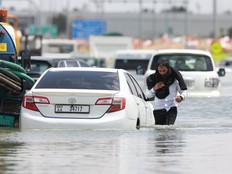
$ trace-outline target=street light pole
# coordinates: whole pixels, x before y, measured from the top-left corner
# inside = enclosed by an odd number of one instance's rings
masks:
[[[213,35],[214,39],[217,39],[218,36],[216,35],[218,35],[217,30],[217,21],[218,23],[217,18],[217,1],[215,0],[213,0]]]
[[[156,4],[156,0],[153,0],[153,13],[151,13],[152,15],[152,30],[154,37],[153,38],[157,37],[156,36],[156,9],[155,11]]]
[[[185,10],[186,8],[185,17],[185,48],[187,46],[189,31],[189,19],[188,4],[188,0],[186,0],[185,3]]]
[[[139,26],[138,24],[139,30],[139,35],[140,39],[143,39],[143,31],[142,18],[143,11],[142,8],[142,0],[139,0]]]

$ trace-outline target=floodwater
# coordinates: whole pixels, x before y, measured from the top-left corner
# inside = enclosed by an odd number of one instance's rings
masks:
[[[164,174],[222,174],[230,174],[232,171],[232,115],[231,111],[232,101],[232,74],[231,77],[223,77],[223,93],[222,97],[216,98],[189,98],[179,105],[177,121],[174,126],[156,126],[133,131],[117,130],[100,130],[96,131],[90,130],[81,131],[75,130],[67,130],[63,131],[55,130],[49,130],[43,131],[39,130],[22,132],[18,130],[0,129],[0,174],[77,174],[97,174],[101,173],[114,174],[147,174],[151,173]]]

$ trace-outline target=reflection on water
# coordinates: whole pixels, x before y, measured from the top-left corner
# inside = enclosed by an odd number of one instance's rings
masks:
[[[174,174],[203,174],[207,173],[214,174],[223,173],[227,174],[231,173],[232,167],[231,163],[232,157],[231,139],[232,135],[232,116],[231,111],[232,99],[231,95],[227,95],[217,98],[190,98],[179,105],[178,116],[175,125],[171,126],[156,126],[133,131],[97,130],[99,131],[62,130],[42,130],[28,131],[22,132],[18,130],[8,129],[0,129],[0,174],[24,174],[30,173],[37,174],[46,173],[93,174],[97,173],[117,174],[134,173],[132,174],[151,173]]]
[[[60,131],[56,130],[44,131],[20,132],[5,132],[1,133],[0,154],[0,166],[1,172],[12,173],[23,173],[31,171],[30,173],[117,173],[196,173],[214,173],[211,167],[215,165],[218,170],[230,169],[231,154],[231,142],[228,141],[228,137],[231,137],[231,129],[226,130],[209,127],[199,129],[178,127],[174,126],[146,128],[136,131],[80,131],[74,130]],[[221,159],[226,160],[223,164],[218,163]]]
[[[180,131],[179,131],[175,129],[160,129],[160,130],[156,132],[155,141],[155,147],[156,155],[161,156],[166,154],[175,153],[180,153],[182,150],[183,145],[184,147],[184,142],[182,141],[182,137]]]

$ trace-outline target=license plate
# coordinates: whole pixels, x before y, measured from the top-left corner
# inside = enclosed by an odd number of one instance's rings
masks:
[[[87,105],[55,105],[55,112],[58,113],[89,113],[90,107]]]
[[[13,128],[14,126],[14,119],[16,119],[12,116],[10,116],[0,115],[0,127],[9,127]]]
[[[5,43],[0,43],[0,52],[6,52],[7,50],[7,44]]]

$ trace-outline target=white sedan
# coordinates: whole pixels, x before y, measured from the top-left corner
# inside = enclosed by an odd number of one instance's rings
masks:
[[[20,126],[21,130],[32,129],[134,129],[146,126],[151,126],[154,124],[153,107],[149,101],[147,101],[143,92],[134,77],[127,71],[121,69],[101,68],[50,68],[44,72],[31,89],[25,95],[22,102],[20,121]]]

